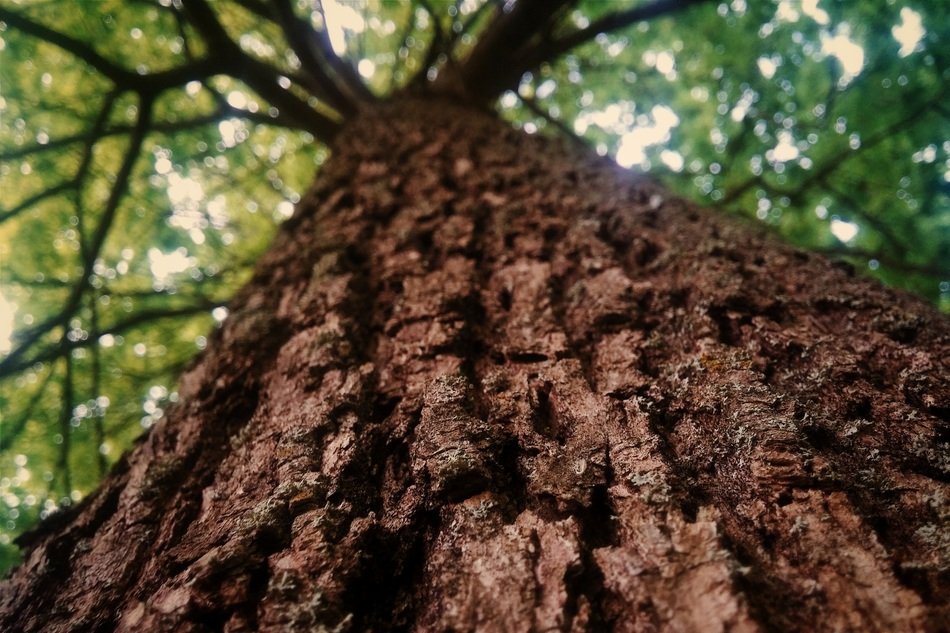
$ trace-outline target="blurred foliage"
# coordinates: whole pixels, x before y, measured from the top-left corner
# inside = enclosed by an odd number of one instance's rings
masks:
[[[328,155],[327,148],[246,83],[221,73],[179,82],[150,100],[116,87],[101,67],[7,21],[0,21],[0,362],[8,361],[0,373],[0,571],[18,560],[12,538],[40,518],[88,493],[122,452],[175,401],[175,376],[206,343],[207,332],[227,315],[224,307]],[[518,89],[501,95],[498,111],[529,133],[575,134],[632,169],[651,172],[681,194],[769,224],[794,244],[840,256],[888,283],[914,291],[950,312],[950,132],[947,85],[950,74],[950,0],[878,0],[867,2],[820,0],[735,1],[705,4],[598,36],[524,76]],[[463,58],[492,17],[494,8],[478,0],[399,2],[326,2],[324,7],[328,37],[376,95],[384,96],[446,66],[446,58],[427,58],[430,44],[441,34],[456,34],[455,58]],[[141,77],[181,68],[214,52],[177,10],[179,0],[13,1],[16,12],[55,30]],[[274,24],[254,15],[258,0],[213,3],[223,27],[248,52],[291,78],[301,65]],[[581,29],[608,13],[639,3],[584,0],[561,16],[564,30]],[[300,0],[297,13],[316,17],[318,8]],[[25,340],[30,352],[10,360]]]

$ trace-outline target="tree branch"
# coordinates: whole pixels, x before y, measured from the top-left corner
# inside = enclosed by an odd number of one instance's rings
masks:
[[[521,0],[510,13],[497,18],[485,31],[463,68],[464,84],[469,92],[474,92],[482,101],[489,101],[506,90],[515,89],[520,78],[527,72],[533,71],[546,62],[550,62],[600,34],[614,31],[641,21],[669,14],[710,0],[655,0],[648,4],[610,14],[583,28],[556,39],[549,36],[554,16],[569,3],[554,1],[547,4]],[[520,8],[531,16],[527,21],[514,17]]]
[[[77,173],[68,181],[63,182],[29,197],[8,211],[0,211],[0,224],[14,217],[38,203],[46,199],[68,191],[78,191],[87,175],[89,166],[91,162],[93,146],[99,137],[111,111],[117,97],[117,92],[113,91],[107,97],[96,118],[90,131],[82,135],[86,143]]]
[[[531,65],[526,70],[536,67],[545,61],[549,61],[564,54],[568,51],[595,38],[598,34],[609,33],[627,27],[639,22],[681,11],[692,6],[712,0],[656,0],[627,10],[609,14],[593,22],[586,27],[554,40],[540,47],[530,55]]]
[[[520,0],[508,11],[497,9],[494,18],[484,31],[473,49],[459,67],[459,77],[449,77],[447,73],[440,76],[435,85],[436,89],[451,92],[458,90],[456,83],[461,79],[461,88],[468,97],[486,105],[499,94],[516,83],[527,69],[517,63],[515,51],[519,51],[537,34],[549,28],[555,15],[570,4],[572,0]]]
[[[215,112],[190,119],[175,121],[157,122],[152,125],[152,133],[175,133],[218,123],[222,118],[235,117],[247,120],[251,122],[271,125],[277,124],[303,131],[307,131],[287,119],[275,118],[263,113],[249,111],[229,106],[222,97]],[[52,140],[45,144],[35,144],[15,149],[5,153],[0,153],[0,161],[10,161],[56,149],[88,140],[93,137],[88,131]],[[135,127],[131,125],[121,125],[101,130],[96,138],[100,139],[130,133]],[[0,212],[0,222],[4,221],[6,212]]]
[[[318,47],[319,35],[305,22],[297,17],[289,0],[273,0],[278,23],[292,49],[301,61],[305,74],[314,80],[314,94],[344,115],[352,115],[358,108],[358,104],[354,102],[351,95],[347,95],[325,70],[326,62]]]
[[[70,53],[88,64],[118,85],[129,84],[139,77],[135,73],[120,66],[109,60],[84,43],[32,20],[22,14],[0,6],[0,21],[24,33],[31,35],[56,46]]]
[[[330,143],[340,128],[340,124],[310,107],[306,102],[286,90],[277,83],[280,71],[248,55],[229,37],[206,0],[183,0],[183,6],[212,49],[233,60],[231,75],[242,80],[289,117],[292,121],[324,142]]]
[[[100,337],[107,334],[115,335],[120,334],[140,325],[161,319],[186,317],[209,312],[215,308],[227,305],[227,301],[221,300],[203,299],[194,304],[169,308],[158,308],[146,309],[108,326],[84,339],[72,340],[64,337],[46,346],[31,357],[7,364],[6,359],[0,369],[0,378],[23,370],[37,363],[49,362],[69,354],[72,350],[84,348],[97,344]]]
[[[326,15],[321,0],[318,0],[317,6],[323,21],[323,29],[317,32],[317,51],[323,60],[329,67],[342,81],[347,88],[352,94],[357,103],[371,103],[377,100],[375,96],[363,82],[356,70],[345,60],[337,55],[333,49],[326,26],[327,22]],[[282,3],[287,0],[275,0]]]
[[[862,205],[850,195],[834,186],[825,179],[821,179],[820,183],[824,185],[830,193],[841,201],[851,209],[852,214],[878,232],[888,243],[892,247],[902,254],[906,256],[907,250],[899,237],[893,231],[889,225],[866,211]]]
[[[274,21],[274,16],[263,0],[234,0],[238,5],[257,16],[272,22]]]
[[[848,257],[869,260],[873,259],[885,266],[902,272],[926,275],[942,279],[950,279],[950,267],[943,267],[938,264],[915,264],[877,252],[840,245],[834,247],[818,248],[814,251],[830,257]]]
[[[427,0],[419,0],[420,4],[430,17],[433,23],[433,36],[428,47],[421,66],[415,77],[410,81],[410,85],[417,86],[423,86],[428,79],[428,73],[430,69],[437,61],[440,54],[449,52],[446,48],[448,43],[445,39],[440,18]]]
[[[69,461],[69,455],[71,448],[71,434],[72,428],[71,423],[74,399],[74,384],[72,358],[67,352],[63,357],[65,365],[65,371],[62,384],[63,395],[62,393],[59,424],[61,440],[58,459],[56,464],[63,486],[64,497],[70,498],[72,489],[71,471]]]
[[[933,96],[925,100],[905,116],[867,136],[858,149],[843,148],[827,159],[800,182],[794,191],[780,189],[765,182],[762,175],[753,176],[725,194],[716,206],[722,207],[733,202],[756,185],[764,186],[781,195],[796,198],[811,185],[826,179],[850,159],[894,135],[908,125],[915,123],[930,110],[940,108],[948,89],[944,87]]]
[[[97,465],[99,478],[105,477],[107,469],[107,463],[104,454],[101,449],[105,441],[104,421],[97,400],[101,394],[101,385],[102,369],[100,344],[92,345],[91,354],[92,363],[91,372],[91,398],[97,401],[93,422],[94,433],[96,438],[94,455]],[[98,313],[98,293],[92,292],[89,298],[89,306],[91,322],[91,332],[99,332]],[[94,339],[98,341],[98,336]]]
[[[120,89],[134,91],[142,95],[154,96],[166,89],[180,85],[196,79],[202,79],[227,70],[231,63],[224,55],[216,54],[176,68],[142,75],[122,67],[101,55],[84,43],[36,22],[17,12],[0,7],[0,20],[22,32],[57,46],[84,61],[110,80]]]
[[[0,376],[22,368],[11,370],[22,356],[44,335],[56,327],[66,324],[79,307],[83,294],[88,286],[95,262],[105,239],[113,223],[119,204],[127,189],[129,178],[149,129],[152,113],[152,99],[142,99],[139,104],[138,117],[124,158],[116,174],[115,181],[109,195],[105,207],[90,241],[84,258],[82,275],[73,286],[69,296],[60,311],[43,322],[26,331],[17,337],[21,341],[4,359],[0,360]]]
[[[561,120],[554,117],[538,103],[536,99],[519,95],[519,98],[526,107],[536,115],[542,118],[553,126],[568,140],[576,147],[589,151],[591,146],[584,139],[579,136]]]
[[[29,401],[20,415],[12,425],[4,429],[5,433],[0,438],[0,452],[8,450],[16,439],[24,430],[36,406],[42,398],[54,374],[51,367],[42,383],[31,396]]]
[[[61,182],[51,187],[30,196],[13,207],[4,211],[0,209],[0,224],[1,224],[17,216],[23,212],[45,200],[74,189],[76,185],[74,178],[69,180]]]

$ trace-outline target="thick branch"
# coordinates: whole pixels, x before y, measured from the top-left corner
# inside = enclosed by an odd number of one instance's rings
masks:
[[[232,75],[242,80],[289,117],[295,123],[313,134],[322,141],[328,143],[334,138],[340,127],[339,123],[316,111],[303,100],[289,92],[277,83],[280,71],[244,53],[238,45],[232,41],[218,20],[213,10],[205,0],[184,0],[183,4],[193,22],[206,40],[210,48],[234,60]]]
[[[358,109],[351,96],[345,93],[325,69],[326,63],[318,47],[318,34],[305,22],[297,17],[290,2],[286,0],[274,0],[275,11],[278,17],[278,22],[288,42],[302,63],[304,73],[314,81],[315,95],[345,115],[351,115]]]
[[[156,95],[166,89],[184,84],[190,81],[209,77],[215,74],[226,72],[231,63],[226,56],[216,54],[176,68],[142,75],[127,69],[106,58],[84,43],[8,9],[0,8],[0,20],[20,31],[57,46],[84,61],[110,80],[120,89],[135,91],[142,95]]]
[[[186,120],[158,122],[152,125],[152,133],[176,133],[218,123],[222,118],[235,117],[244,119],[253,123],[276,124],[306,131],[301,127],[295,126],[292,122],[279,116],[275,118],[263,113],[249,111],[232,107],[222,100],[215,112]],[[88,131],[51,140],[45,144],[33,144],[8,151],[0,154],[0,161],[10,161],[60,148],[88,140],[93,137]],[[102,130],[95,138],[98,139],[127,134],[135,128],[131,125],[119,125]],[[6,212],[0,212],[0,223],[5,219]]]
[[[471,98],[485,105],[499,94],[517,83],[524,71],[515,61],[514,51],[518,51],[538,34],[548,29],[554,16],[561,10],[570,4],[572,0],[519,0],[508,12],[497,8],[495,17],[482,34],[474,48],[458,69],[464,92]],[[455,90],[457,78],[443,74],[436,82],[436,88],[445,91]]]
[[[442,27],[440,18],[436,12],[427,0],[419,0],[420,4],[430,17],[433,24],[433,35],[426,52],[420,69],[416,75],[409,84],[418,86],[422,85],[426,82],[430,68],[434,66],[438,59],[440,54],[449,54],[448,45]]]
[[[468,92],[486,103],[507,89],[515,89],[521,77],[546,62],[550,62],[574,48],[601,34],[618,30],[641,21],[669,14],[709,0],[659,0],[624,11],[610,14],[583,28],[556,39],[550,36],[552,18],[567,2],[536,3],[530,0],[522,0],[510,13],[497,18],[482,36],[463,68],[463,80]],[[519,9],[526,17],[518,17]]]
[[[19,31],[31,35],[56,46],[74,55],[88,64],[117,84],[128,84],[135,80],[138,76],[130,70],[125,69],[104,57],[82,42],[34,21],[19,13],[6,8],[0,7],[0,20]]]
[[[321,2],[318,1],[318,6],[323,22],[323,29],[317,32],[317,50],[323,60],[342,81],[358,102],[371,103],[377,99],[363,82],[354,68],[345,60],[338,56],[333,49],[326,26],[327,22],[326,15]],[[286,0],[276,0],[281,3]]]

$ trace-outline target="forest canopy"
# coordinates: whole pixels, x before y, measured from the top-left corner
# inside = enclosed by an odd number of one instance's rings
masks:
[[[0,570],[18,559],[12,539],[39,519],[89,493],[116,459],[177,400],[175,378],[228,314],[227,303],[329,155],[328,143],[356,94],[382,99],[394,94],[423,92],[476,48],[497,12],[512,12],[518,3],[472,0],[366,0],[96,1],[12,0],[0,7],[0,383]],[[950,4],[945,0],[877,0],[869,3],[802,0],[707,2],[692,0],[589,1],[557,3],[540,48],[551,61],[535,64],[529,59],[491,107],[528,134],[549,134],[589,146],[634,172],[646,172],[685,197],[766,226],[799,247],[823,252],[891,285],[917,293],[950,312],[950,110],[946,104],[950,69]],[[323,84],[307,68],[318,60],[340,81]]]

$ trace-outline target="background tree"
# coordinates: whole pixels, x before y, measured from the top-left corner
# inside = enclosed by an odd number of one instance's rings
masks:
[[[2,441],[12,475],[5,479],[6,540],[32,521],[88,491],[130,439],[163,417],[165,405],[178,399],[172,383],[213,320],[224,320],[226,301],[269,240],[272,223],[290,215],[326,150],[347,117],[392,91],[435,92],[496,107],[529,134],[544,128],[572,137],[577,133],[625,165],[661,169],[670,184],[707,202],[751,213],[800,243],[851,256],[880,276],[946,301],[946,170],[945,60],[937,43],[945,36],[940,6],[828,7],[812,2],[711,4],[679,13],[694,2],[658,2],[626,7],[579,3],[330,5],[318,7],[246,0],[229,4],[146,2],[98,6],[95,15],[45,3],[0,9],[5,54],[20,62],[3,66],[3,189],[21,192],[2,212],[6,246],[3,291],[19,330],[0,366],[5,375]]]

